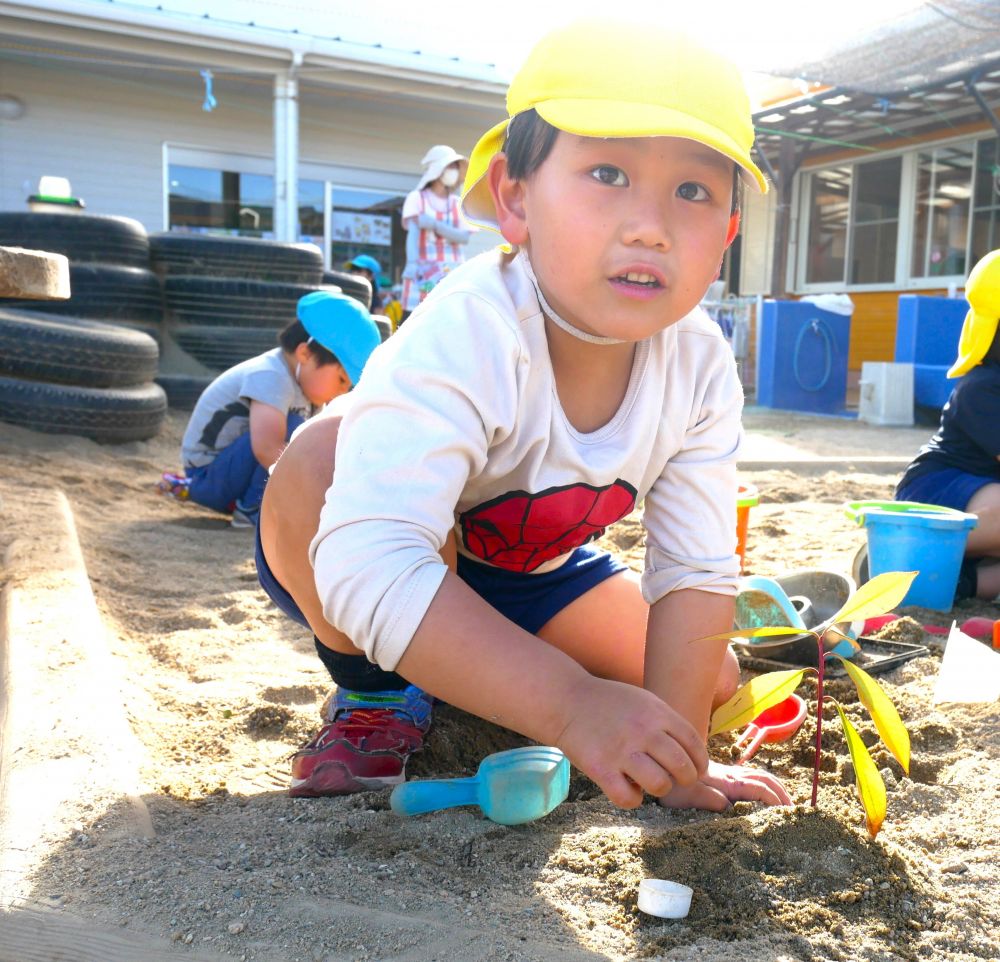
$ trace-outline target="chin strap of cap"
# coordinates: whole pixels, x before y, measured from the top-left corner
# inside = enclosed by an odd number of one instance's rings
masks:
[[[542,311],[561,329],[580,340],[589,343],[601,345],[611,345],[627,343],[625,339],[598,336],[581,330],[563,318],[552,309],[542,292],[534,273],[527,254],[522,251],[521,255],[526,272],[534,287]]]

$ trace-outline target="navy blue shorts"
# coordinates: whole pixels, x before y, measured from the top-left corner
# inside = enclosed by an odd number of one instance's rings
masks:
[[[627,569],[626,565],[605,551],[589,545],[578,547],[558,569],[542,574],[513,572],[476,562],[459,555],[457,573],[471,588],[500,613],[526,631],[534,634],[560,611],[595,586],[616,574]]]
[[[289,617],[307,629],[312,630],[297,604],[287,591],[277,580],[270,569],[263,552],[260,533],[260,525],[257,524],[255,538],[255,561],[260,585],[279,609]]]
[[[551,572],[540,574],[526,574],[511,572],[458,557],[457,573],[469,586],[495,609],[524,630],[534,634],[563,608],[606,579],[628,568],[607,552],[588,545],[576,549],[562,566]],[[309,627],[305,617],[292,597],[273,575],[264,556],[258,527],[256,535],[255,558],[259,581],[264,590],[281,611],[304,627]]]
[[[952,508],[964,512],[973,495],[983,487],[989,484],[996,483],[996,479],[977,475],[955,468],[943,468],[919,476],[896,491],[896,499]]]

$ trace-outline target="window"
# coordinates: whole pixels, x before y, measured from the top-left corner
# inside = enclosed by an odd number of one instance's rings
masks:
[[[169,228],[203,232],[223,233],[254,237],[273,237],[273,178],[268,175],[244,173],[171,164],[169,168]]]
[[[806,268],[806,284],[857,284],[890,283],[895,280],[900,197],[901,157],[818,171],[811,176],[808,257]]]
[[[405,195],[413,186],[413,176],[357,167],[339,167],[302,160],[298,185],[298,241],[318,245],[324,252],[327,265],[337,268],[361,254],[370,254],[383,265],[382,282],[399,281],[405,262],[405,237],[399,215]],[[164,222],[168,230],[274,239],[274,184],[272,160],[265,156],[219,152],[207,149],[168,144],[165,148]]]
[[[917,155],[917,177],[915,219],[911,272],[912,277],[938,277],[966,274],[967,252],[974,144],[968,143],[921,152]]]
[[[891,283],[895,280],[902,158],[897,156],[880,161],[858,164],[854,170],[854,186],[850,238],[850,270],[847,280],[851,284]]]
[[[324,198],[325,186],[324,182],[320,180],[308,180],[300,179],[298,183],[299,229],[299,240],[303,242],[312,243],[320,247],[324,245],[324,214],[325,202]]]
[[[851,183],[851,168],[846,166],[821,171],[811,176],[808,257],[806,273],[806,283],[843,282],[846,251],[848,214]]]
[[[973,197],[971,241],[969,264],[975,264],[990,251],[1000,248],[1000,139],[982,140],[978,144]]]
[[[331,265],[337,269],[361,254],[367,254],[375,258],[383,268],[382,281],[392,281],[400,275],[405,262],[405,244],[399,214],[404,199],[399,193],[357,188],[334,187],[332,192],[331,231]]]

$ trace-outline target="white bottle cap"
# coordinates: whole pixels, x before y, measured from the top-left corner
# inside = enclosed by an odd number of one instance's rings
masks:
[[[640,883],[638,893],[638,909],[644,913],[662,918],[685,918],[688,914],[693,893],[692,888],[676,882],[658,879],[645,879]]]

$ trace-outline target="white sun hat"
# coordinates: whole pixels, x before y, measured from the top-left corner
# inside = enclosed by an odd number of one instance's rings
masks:
[[[418,190],[437,180],[448,166],[457,161],[460,163],[460,175],[464,176],[464,169],[468,162],[468,158],[456,152],[452,147],[445,145],[436,145],[429,149],[421,161],[424,171],[417,186]]]

